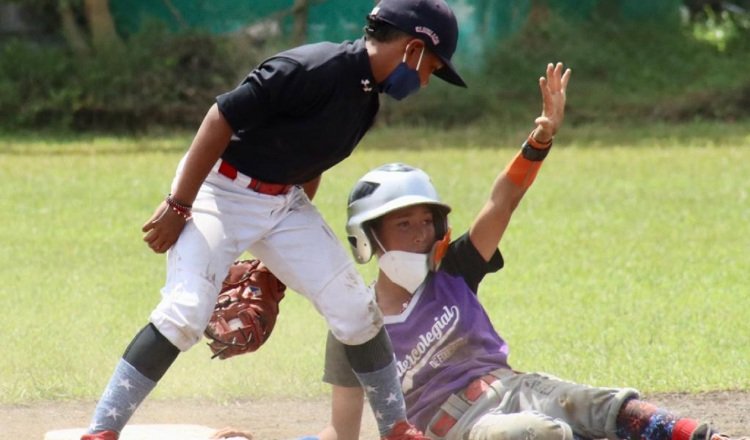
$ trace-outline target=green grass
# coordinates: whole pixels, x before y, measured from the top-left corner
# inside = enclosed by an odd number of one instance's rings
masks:
[[[704,124],[618,127],[596,126],[566,127],[535,184],[517,211],[501,245],[506,261],[505,270],[486,279],[480,294],[496,326],[510,344],[512,366],[525,371],[546,371],[565,378],[597,385],[632,386],[647,392],[733,389],[750,390],[750,252],[750,186],[746,177],[750,158],[750,134],[738,124]],[[190,134],[171,137],[130,139],[82,137],[60,141],[12,137],[0,138],[0,249],[0,332],[5,337],[0,348],[0,404],[31,402],[35,400],[97,398],[122,351],[156,304],[164,273],[164,257],[151,253],[141,241],[140,227],[166,192],[178,159],[190,140]],[[428,170],[444,199],[455,208],[450,220],[457,235],[465,230],[488,194],[489,184],[512,156],[526,131],[473,126],[444,132],[420,127],[375,130],[347,162],[326,174],[316,202],[333,227],[344,239],[345,199],[352,184],[367,170],[384,162],[403,161]],[[328,390],[321,382],[325,322],[296,294],[288,294],[272,340],[259,353],[226,361],[210,361],[208,348],[199,345],[180,357],[154,393],[154,398],[201,397],[221,400],[242,397],[322,395]],[[373,278],[374,265],[360,267],[366,278]]]

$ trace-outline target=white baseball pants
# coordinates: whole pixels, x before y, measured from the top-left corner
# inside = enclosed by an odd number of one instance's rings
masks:
[[[218,164],[204,182],[193,204],[193,217],[186,225],[175,245],[168,251],[166,283],[161,290],[161,301],[152,312],[150,320],[165,337],[183,352],[200,341],[214,307],[217,296],[230,265],[246,250],[265,263],[275,275],[291,289],[305,296],[325,319],[334,336],[345,344],[358,345],[372,339],[382,326],[382,318],[370,288],[366,286],[347,251],[299,186],[285,194],[276,196],[257,193],[218,173]]]

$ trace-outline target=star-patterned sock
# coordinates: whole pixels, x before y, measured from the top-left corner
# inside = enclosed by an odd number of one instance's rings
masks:
[[[619,438],[630,440],[689,440],[698,424],[695,420],[686,418],[679,418],[669,411],[658,407],[650,403],[635,399],[631,399],[624,404],[617,417],[617,434]]]
[[[121,358],[96,407],[92,421],[88,429],[89,434],[107,430],[120,433],[136,409],[157,384],[143,375],[125,360]]]
[[[371,408],[375,416],[378,427],[381,437],[384,437],[391,432],[392,428],[396,422],[406,419],[405,405],[403,396],[397,374],[395,361],[391,361],[387,366],[379,370],[367,373],[355,372],[366,393]]]

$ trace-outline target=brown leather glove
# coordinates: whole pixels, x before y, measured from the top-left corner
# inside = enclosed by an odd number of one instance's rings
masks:
[[[235,261],[229,270],[229,274],[224,281],[213,312],[204,334],[211,341],[207,344],[213,353],[212,358],[226,359],[238,355],[255,351],[267,341],[273,330],[279,311],[279,302],[283,299],[286,286],[277,279],[258,259]]]

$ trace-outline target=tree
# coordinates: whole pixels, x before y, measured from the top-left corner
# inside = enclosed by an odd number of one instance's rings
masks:
[[[307,30],[309,10],[310,4],[309,0],[295,0],[291,10],[293,18],[293,42],[298,45],[304,43],[307,38]]]
[[[120,44],[121,41],[117,33],[112,15],[109,6],[109,0],[83,0],[85,14],[87,21],[92,46],[97,50],[103,49],[111,45]]]
[[[58,0],[57,9],[60,19],[61,32],[67,43],[69,48],[74,52],[78,54],[82,54],[90,52],[90,50],[85,33],[82,30],[77,23],[76,16],[71,0]]]
[[[60,31],[70,49],[76,54],[87,54],[97,50],[105,50],[108,46],[121,44],[120,38],[116,31],[108,0],[34,0],[35,4],[55,9],[59,18]]]
[[[528,20],[528,24],[532,27],[538,27],[548,21],[550,13],[549,6],[545,0],[531,0],[531,7]]]

